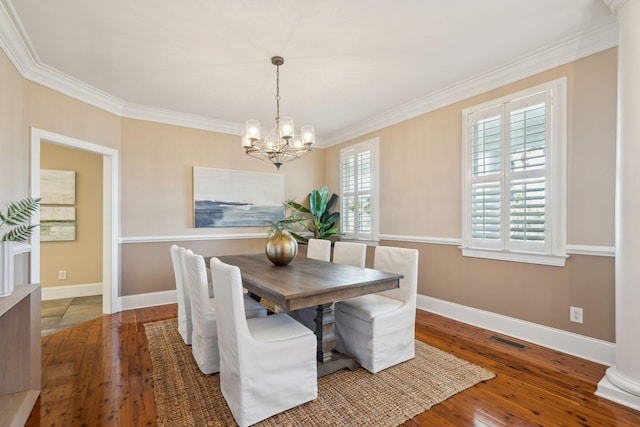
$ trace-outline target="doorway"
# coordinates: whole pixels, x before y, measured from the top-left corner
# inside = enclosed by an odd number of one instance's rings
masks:
[[[117,193],[118,185],[118,154],[117,150],[58,134],[35,128],[31,128],[31,197],[40,197],[40,151],[42,142],[62,146],[100,155],[102,159],[103,173],[103,210],[102,233],[103,237],[102,266],[102,311],[107,315],[121,310],[118,281],[119,262],[118,251],[119,209]],[[34,230],[31,241],[31,261],[30,270],[31,282],[40,283],[40,232],[39,227]],[[34,223],[40,223],[39,211],[33,218]]]

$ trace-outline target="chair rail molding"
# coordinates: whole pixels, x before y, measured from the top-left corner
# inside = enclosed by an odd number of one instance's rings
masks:
[[[382,240],[417,243],[461,246],[461,239],[454,237],[439,237],[429,236],[407,235],[380,234],[379,239]],[[615,249],[613,246],[595,245],[586,245],[568,244],[566,248],[566,254],[613,257],[615,256]]]
[[[265,233],[234,233],[226,234],[222,233],[212,234],[184,235],[170,235],[148,236],[142,236],[120,237],[120,244],[145,243],[172,242],[185,241],[197,241],[220,240],[260,239],[265,239],[268,237],[268,233],[264,232]]]

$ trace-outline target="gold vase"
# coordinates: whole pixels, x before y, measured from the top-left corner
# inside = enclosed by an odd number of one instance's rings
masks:
[[[267,256],[272,263],[279,266],[283,266],[288,264],[296,257],[298,250],[298,245],[296,241],[287,230],[275,230],[267,240],[265,250]]]

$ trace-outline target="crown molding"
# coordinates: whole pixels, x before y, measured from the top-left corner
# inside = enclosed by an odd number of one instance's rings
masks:
[[[7,6],[2,2],[0,2],[0,46],[21,75],[24,76],[31,67],[36,61],[28,44],[24,40],[19,29],[15,26],[12,12],[13,10],[9,4],[11,11],[7,10]]]
[[[539,50],[531,54],[483,73],[477,76],[433,93],[394,109],[373,117],[352,127],[346,131],[324,137],[324,147],[329,147],[432,111],[536,74],[596,53],[618,45],[618,30],[617,21],[605,26],[601,27],[581,36],[571,38],[551,46]]]
[[[116,115],[121,116],[126,104],[126,102],[94,87],[65,74],[53,68],[43,64],[34,63],[22,77],[80,101]]]
[[[619,12],[628,0],[602,0],[605,4],[608,8],[609,7],[612,13],[617,16]]]
[[[156,108],[135,104],[127,103],[122,112],[122,117],[161,123],[185,127],[229,134],[237,135],[241,135],[243,125],[239,123],[215,119]]]
[[[131,118],[217,132],[241,135],[241,124],[139,105],[129,103],[78,80],[40,62],[17,16],[10,3],[0,2],[0,46],[21,75],[24,78],[121,117]]]
[[[572,38],[540,50],[460,83],[438,91],[364,121],[343,132],[339,132],[316,140],[316,148],[326,148],[409,119],[552,68],[598,52],[617,45],[618,35],[617,21],[583,35]],[[13,10],[7,10],[6,2],[0,2],[0,46],[23,77],[93,106],[123,117],[175,125],[237,135],[241,134],[242,124],[198,116],[129,103],[84,83],[48,66],[40,64],[16,15]],[[602,0],[614,10],[618,10],[628,0]]]
[[[84,83],[46,65],[41,64],[11,4],[0,3],[0,45],[23,78],[32,81],[86,103],[120,116],[126,102]]]

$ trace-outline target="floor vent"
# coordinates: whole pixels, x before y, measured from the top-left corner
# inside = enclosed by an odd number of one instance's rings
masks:
[[[493,335],[495,336],[490,336],[489,339],[508,345],[516,348],[522,350],[524,350],[528,348],[528,346],[515,342],[509,340],[498,336]]]

